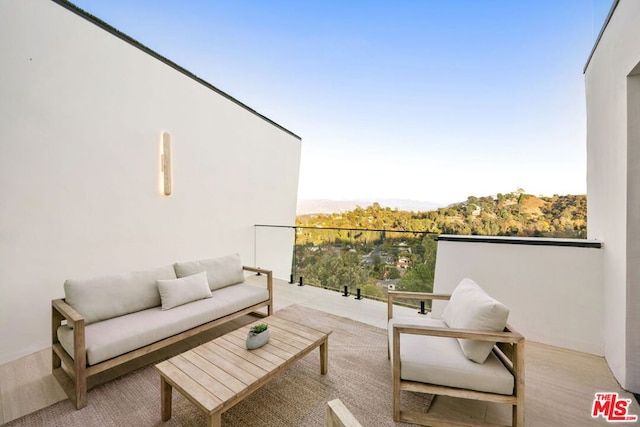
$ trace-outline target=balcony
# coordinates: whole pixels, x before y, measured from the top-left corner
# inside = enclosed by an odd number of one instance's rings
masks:
[[[598,285],[601,281],[601,246],[598,242],[559,240],[555,241],[455,236],[439,236],[437,242],[438,255],[417,248],[437,241],[432,236],[416,233],[395,233],[371,230],[342,230],[343,237],[337,238],[334,230],[323,230],[305,235],[297,229],[288,227],[255,227],[255,264],[266,268],[276,249],[315,236],[334,234],[326,243],[332,250],[324,251],[329,255],[337,251],[349,254],[357,253],[361,244],[367,249],[359,263],[362,272],[377,272],[369,261],[376,253],[381,259],[393,252],[397,258],[385,260],[383,271],[389,267],[412,270],[395,261],[401,257],[414,262],[431,263],[437,268],[431,284],[436,292],[448,292],[459,277],[474,277],[491,293],[511,307],[510,322],[527,337],[526,366],[526,415],[528,425],[589,425],[602,425],[603,419],[592,419],[590,415],[595,392],[615,392],[633,400],[629,413],[640,414],[640,407],[630,394],[618,385],[603,357],[602,312]],[[280,272],[276,275],[290,279],[277,279],[274,284],[276,311],[296,304],[373,325],[380,328],[386,328],[386,304],[378,294],[382,289],[373,286],[371,293],[361,292],[361,299],[357,299],[357,282],[346,284],[348,296],[344,296],[344,287],[304,280],[305,263],[300,246],[321,247],[324,243],[318,240],[315,245],[296,245],[291,265],[293,273]],[[49,350],[44,350],[0,367],[1,422],[6,422],[66,398],[50,373]],[[510,409],[499,405],[437,397],[430,410],[445,415],[452,413],[487,421],[509,423]],[[411,304],[395,308],[404,315],[422,316],[418,300]],[[439,307],[433,306],[433,313],[438,313]],[[422,258],[408,256],[422,253]],[[248,316],[243,322],[254,320]],[[322,251],[310,249],[311,253]]]

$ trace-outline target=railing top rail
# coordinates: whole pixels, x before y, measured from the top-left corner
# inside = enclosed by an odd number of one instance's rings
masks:
[[[570,247],[596,248],[598,249],[602,248],[602,242],[596,240],[578,239],[555,238],[533,237],[505,236],[489,236],[467,235],[439,235],[437,238],[438,241],[445,241],[471,243],[480,243],[503,244],[522,245],[545,246]]]
[[[256,224],[255,227],[268,227],[279,228],[302,229],[325,230],[357,231],[364,231],[405,233],[424,234],[436,234],[436,233],[425,231],[404,230],[384,229],[362,228],[352,228],[332,227],[310,226],[299,226],[277,225],[260,224]]]

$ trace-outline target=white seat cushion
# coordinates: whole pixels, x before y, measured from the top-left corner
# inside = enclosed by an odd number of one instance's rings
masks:
[[[164,311],[159,307],[153,308],[91,324],[85,327],[87,357],[87,361],[90,366],[182,332],[241,310],[269,299],[269,294],[266,288],[247,284],[237,284],[213,292],[213,297],[196,301]],[[73,330],[64,325],[58,328],[58,337],[64,349],[73,357]]]
[[[407,334],[401,334],[400,344],[401,378],[405,380],[437,385],[508,395],[513,394],[514,384],[514,378],[507,368],[502,364],[495,354],[491,352],[484,363],[480,364],[467,359],[463,353],[457,339]],[[430,318],[398,317],[390,320],[388,326],[390,347],[392,350],[393,324],[425,325],[447,328],[445,321]]]
[[[443,319],[450,328],[469,329],[482,331],[501,332],[506,327],[509,309],[504,305],[490,296],[476,283],[472,279],[464,278],[453,291],[442,315]],[[460,345],[467,358],[478,363],[483,363],[492,350],[495,342],[491,342],[466,339],[458,339]]]

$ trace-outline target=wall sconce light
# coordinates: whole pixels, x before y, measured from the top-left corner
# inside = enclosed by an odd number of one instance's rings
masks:
[[[162,149],[161,158],[162,162],[163,184],[163,189],[164,195],[168,196],[172,194],[172,173],[171,150],[171,140],[169,132],[162,132]]]

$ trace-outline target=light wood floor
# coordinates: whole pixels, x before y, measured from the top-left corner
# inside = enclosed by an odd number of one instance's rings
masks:
[[[631,393],[624,391],[615,380],[603,358],[591,355],[531,342],[527,342],[526,355],[526,418],[528,426],[588,426],[609,425],[603,418],[594,419],[590,417],[595,392],[617,392],[624,398],[632,400],[630,414],[640,415],[640,407]],[[67,398],[51,374],[50,348],[31,355],[0,366],[0,424],[5,423]],[[342,316],[369,323],[368,319],[386,319],[386,304],[377,305],[372,302],[348,302],[338,294],[307,286],[299,287],[279,281],[274,284],[276,299],[276,310],[291,304],[300,304],[312,308],[330,312],[339,306]],[[442,397],[437,397],[430,410],[445,416],[510,424],[510,407],[502,405]],[[162,353],[153,354],[146,359],[124,368],[131,369],[167,358],[254,320],[253,316],[246,316],[201,336],[193,337],[189,342],[176,344]],[[122,373],[118,371],[110,371],[99,382],[108,381]],[[379,310],[379,315],[373,316],[370,310]]]

